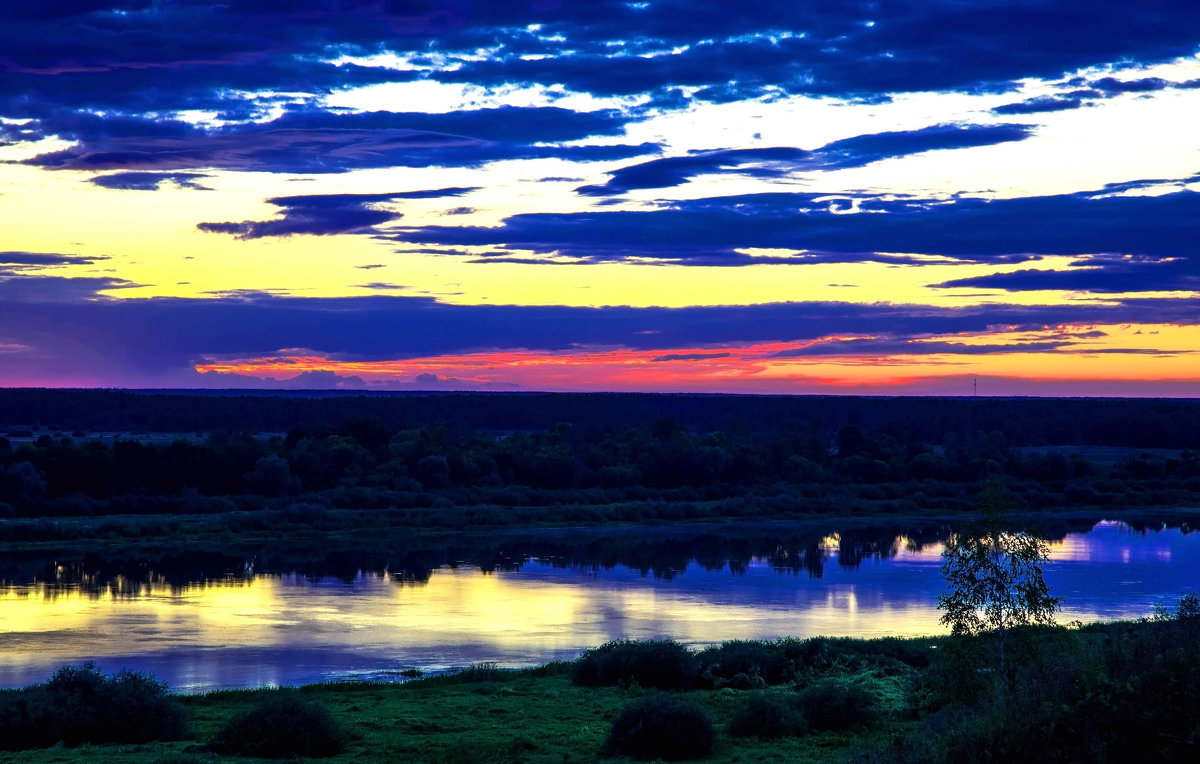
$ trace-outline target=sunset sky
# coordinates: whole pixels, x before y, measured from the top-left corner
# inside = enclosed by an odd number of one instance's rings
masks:
[[[496,2],[400,0],[49,0],[0,6],[0,386],[548,390],[971,395],[1061,395],[1200,396],[1200,3],[1195,0],[788,0],[759,2],[562,0]]]

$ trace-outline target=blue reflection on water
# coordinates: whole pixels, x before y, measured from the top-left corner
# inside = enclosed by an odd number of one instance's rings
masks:
[[[1200,534],[1184,534],[1177,530],[1139,532],[1117,522],[1101,522],[1088,534],[1072,534],[1053,548],[1050,562],[1045,569],[1046,580],[1053,588],[1053,594],[1064,599],[1063,619],[1076,618],[1083,621],[1134,618],[1150,615],[1156,604],[1174,603],[1181,593],[1200,587]]]

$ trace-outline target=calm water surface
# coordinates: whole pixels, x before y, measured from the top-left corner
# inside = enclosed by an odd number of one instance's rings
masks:
[[[0,686],[19,686],[43,680],[61,664],[93,659],[104,669],[152,671],[179,691],[311,682],[331,679],[396,677],[403,669],[439,670],[485,661],[516,667],[575,657],[581,650],[619,637],[673,637],[691,645],[786,636],[838,635],[861,636],[941,634],[934,597],[942,591],[939,542],[916,543],[902,535],[865,555],[851,554],[836,533],[809,545],[806,558],[798,562],[796,554],[759,556],[723,562],[708,555],[676,557],[673,565],[581,564],[537,556],[484,573],[478,565],[441,566],[419,577],[365,572],[339,579],[253,572],[182,584],[149,574],[144,579],[15,584],[0,588]],[[1200,536],[1175,529],[1138,532],[1118,523],[1102,522],[1088,532],[1070,533],[1053,544],[1046,579],[1065,603],[1059,622],[1140,617],[1200,584]]]

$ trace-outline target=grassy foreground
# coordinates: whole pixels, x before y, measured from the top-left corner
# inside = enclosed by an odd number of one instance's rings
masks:
[[[400,684],[338,683],[279,690],[222,691],[190,696],[155,696],[153,681],[139,675],[107,678],[86,669],[61,670],[47,684],[0,693],[0,756],[11,762],[139,762],[171,764],[256,760],[255,753],[297,758],[287,747],[304,738],[311,760],[357,762],[580,762],[697,758],[714,762],[806,762],[1173,761],[1189,759],[1200,744],[1200,603],[1188,596],[1174,613],[1163,610],[1154,620],[1025,629],[1010,634],[1007,668],[998,669],[992,637],[857,640],[821,638],[772,642],[731,642],[696,652],[670,641],[608,643],[573,661],[513,672],[486,665]],[[33,719],[84,717],[95,740],[116,728],[135,729],[164,716],[160,701],[184,707],[184,726],[163,726],[165,740],[137,743],[77,744],[10,751]],[[694,739],[707,736],[714,740],[710,753],[677,757]],[[104,701],[96,687],[108,681],[121,698]],[[116,707],[117,723],[96,724]],[[75,688],[56,697],[56,682]],[[621,728],[625,747],[613,743]]]
[[[303,698],[320,702],[350,733],[346,752],[320,761],[371,762],[582,762],[610,760],[598,754],[620,707],[655,691],[613,687],[595,688],[574,686],[564,664],[523,671],[504,671],[480,682],[438,677],[399,684],[355,682],[300,687]],[[176,764],[255,759],[195,750],[213,737],[233,715],[253,706],[268,691],[223,691],[179,698],[191,714],[191,740],[119,745],[84,745],[4,753],[6,762],[156,762]],[[837,732],[767,741],[718,735],[716,749],[707,762],[793,762],[838,760],[859,749],[880,746],[891,733],[887,727],[869,731]],[[726,689],[692,690],[682,694],[702,706],[720,728],[745,704],[748,691]],[[903,714],[902,694],[894,687],[895,711]]]

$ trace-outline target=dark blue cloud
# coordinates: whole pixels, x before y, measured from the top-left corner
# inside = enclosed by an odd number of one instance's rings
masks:
[[[311,108],[292,111],[273,121],[270,126],[273,130],[295,129],[300,130],[387,130],[402,129],[422,132],[465,136],[481,141],[523,144],[532,143],[573,141],[598,136],[622,135],[629,118],[617,110],[607,109],[583,112],[557,107],[522,107],[506,106],[502,107],[440,113],[379,111],[359,113],[331,113]]]
[[[653,357],[651,362],[688,361],[727,358],[734,354],[727,352],[720,352],[718,353],[697,353],[675,354],[669,354]]]
[[[1143,78],[1123,81],[1111,76],[1097,79],[1075,78],[1070,84],[1085,87],[1067,92],[1007,104],[993,108],[991,112],[998,115],[1016,115],[1070,110],[1127,93],[1149,93],[1171,89],[1200,89],[1200,79],[1180,82],[1156,78]]]
[[[71,255],[55,253],[37,253],[18,251],[0,251],[0,270],[7,266],[15,266],[20,268],[58,266],[65,265],[88,264],[108,258],[100,256]]]
[[[1088,83],[1090,87],[1097,89],[1107,94],[1155,92],[1171,87],[1173,83],[1160,78],[1143,78],[1131,80],[1120,80],[1113,77],[1105,77]]]
[[[302,234],[315,235],[330,235],[355,232],[371,232],[374,226],[399,218],[400,214],[359,204],[348,204],[344,207],[328,208],[308,208],[288,209],[281,219],[266,221],[219,222],[202,222],[197,226],[201,231],[229,234],[243,240],[271,237],[283,237]]]
[[[1025,269],[1012,272],[953,280],[936,285],[936,289],[958,287],[998,289],[1008,291],[1034,291],[1049,290],[1082,291],[1097,293],[1125,293],[1155,291],[1200,291],[1200,263],[1192,259],[1165,259],[1141,257],[1098,256],[1086,258],[1065,270],[1047,270]]]
[[[1194,54],[1199,37],[1200,9],[1182,2],[1155,2],[1133,6],[1110,0],[1097,5],[1073,0],[956,3],[952,0],[931,0],[792,3],[781,0],[732,11],[718,3],[651,2],[644,10],[608,6],[605,19],[581,9],[575,19],[546,22],[544,32],[564,38],[558,51],[572,51],[548,58],[522,58],[522,39],[510,39],[512,53],[464,63],[444,76],[466,82],[558,82],[574,89],[605,94],[623,94],[691,85],[703,88],[696,97],[711,100],[732,100],[775,92],[838,95],[863,95],[920,90],[997,90],[1024,77],[1054,78],[1087,66],[1124,60],[1159,61]],[[624,40],[621,58],[612,58],[611,40]]]
[[[26,124],[22,124],[6,122],[0,122],[0,145],[10,145],[24,141],[34,141],[43,137],[42,133],[37,129]]]
[[[151,191],[158,190],[163,183],[170,183],[180,189],[205,190],[210,190],[197,181],[210,176],[200,173],[175,172],[171,173],[141,172],[123,172],[94,177],[90,179],[91,183],[108,189]]]
[[[782,193],[760,194],[681,201],[654,210],[569,213],[532,213],[511,216],[495,227],[430,226],[399,231],[396,241],[426,245],[495,247],[496,257],[521,256],[520,250],[564,255],[590,262],[644,259],[691,264],[748,264],[765,261],[736,252],[748,247],[808,250],[809,254],[788,262],[904,261],[903,257],[877,253],[914,253],[983,262],[1016,262],[1044,255],[1077,255],[1093,253],[1127,253],[1155,257],[1196,257],[1195,242],[1200,240],[1200,194],[1188,190],[1154,196],[1119,196],[1091,193],[1003,199],[957,197],[946,200]]]
[[[683,184],[697,175],[733,170],[741,174],[756,177],[774,177],[788,172],[806,162],[812,152],[796,148],[773,147],[767,148],[722,150],[695,153],[685,156],[663,158],[621,168],[612,172],[610,180],[606,184],[579,187],[576,192],[587,195],[607,195],[635,189],[659,188]]]
[[[1053,78],[1085,68],[1117,62],[1151,63],[1194,54],[1200,41],[1200,6],[1189,0],[1095,0],[980,0],[968,4],[957,0],[816,0],[766,0],[736,8],[715,0],[595,0],[569,3],[391,2],[356,0],[305,0],[291,3],[117,0],[107,3],[45,1],[8,5],[0,29],[0,114],[48,120],[47,131],[61,112],[85,109],[113,116],[209,108],[236,120],[263,116],[272,104],[306,103],[338,89],[376,82],[428,79],[492,86],[542,84],[601,94],[651,94],[659,105],[687,103],[680,86],[699,88],[691,98],[717,101],[795,93],[878,99],[888,93],[939,90],[1002,91],[1023,78]],[[416,66],[406,70],[328,63],[342,54],[371,54],[387,50],[407,55]]]
[[[830,168],[847,168],[860,167],[881,160],[931,151],[977,147],[1024,140],[1033,134],[1033,126],[1018,124],[979,125],[954,124],[943,124],[910,131],[898,131],[856,136],[827,144],[816,151],[823,165]]]
[[[1005,104],[991,109],[992,113],[1000,115],[1011,115],[1043,113],[1077,109],[1083,106],[1085,102],[1081,97],[1042,96],[1024,101]]]
[[[354,232],[372,232],[375,226],[400,218],[400,213],[378,208],[371,205],[405,199],[420,199],[458,197],[476,189],[455,187],[441,189],[373,194],[341,194],[275,197],[266,201],[283,209],[283,217],[270,221],[204,222],[196,226],[202,231],[231,234],[240,239],[250,239],[301,234],[326,235]]]
[[[856,136],[831,143],[811,151],[787,147],[718,150],[693,153],[685,156],[661,158],[615,170],[606,184],[579,187],[577,193],[596,196],[622,193],[634,189],[659,188],[680,185],[699,175],[727,172],[761,178],[779,177],[797,171],[816,171],[859,167],[885,159],[938,150],[974,147],[1023,140],[1032,135],[1032,127],[1027,125],[960,125],[944,124],[911,131],[900,131]]]
[[[138,117],[104,118],[76,112],[47,121],[46,132],[77,142],[70,148],[36,156],[25,163],[52,169],[95,170],[118,169],[164,170],[201,168],[292,173],[331,173],[363,168],[402,166],[476,165],[495,160],[556,157],[584,161],[622,159],[654,152],[657,145],[579,145],[557,148],[553,142],[619,134],[626,120],[613,111],[579,113],[552,107],[504,107],[440,114],[378,112],[359,114],[291,113],[270,122],[205,129],[188,123]]]
[[[235,122],[270,119],[277,108],[305,108],[324,96],[345,88],[417,79],[415,74],[349,64],[340,66],[285,55],[257,59],[247,65],[188,63],[175,66],[80,70],[51,73],[22,73],[0,64],[0,113],[10,117],[35,120],[36,135],[57,134],[70,128],[75,111],[85,109],[92,115],[105,114],[98,120],[117,120],[143,114],[161,115],[184,109],[214,111],[220,119]]]
[[[0,269],[0,305],[9,305],[9,310],[0,312],[6,314],[0,324],[6,335],[22,335],[23,329],[22,320],[31,320],[35,311],[30,312],[26,318],[22,319],[20,315],[22,307],[30,304],[49,305],[66,305],[86,300],[105,299],[101,291],[133,287],[138,285],[123,279],[108,277],[78,277],[68,278],[53,276],[17,274]],[[44,326],[51,331],[56,327],[52,309],[43,316]],[[98,330],[98,326],[86,329],[85,334],[95,334]],[[80,331],[86,327],[77,327]]]

